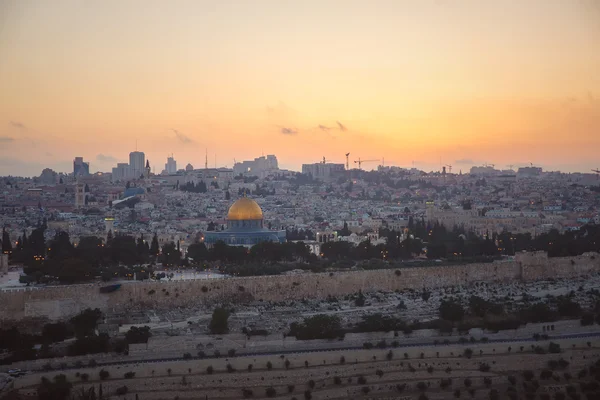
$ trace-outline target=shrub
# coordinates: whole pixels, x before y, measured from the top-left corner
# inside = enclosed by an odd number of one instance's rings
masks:
[[[417,383],[417,389],[421,391],[425,391],[427,387],[426,383],[422,381],[421,381]]]
[[[289,369],[291,363],[290,362],[288,359],[286,359],[284,364],[286,369]]]
[[[99,371],[99,376],[101,380],[105,380],[109,378],[110,375],[109,372],[103,369]]]
[[[288,384],[290,385],[287,385],[288,393],[292,393],[294,391],[295,387],[296,386],[292,384]]]
[[[265,391],[266,396],[270,398],[276,396],[276,390],[272,387],[268,387]]]
[[[561,348],[559,344],[552,342],[551,341],[548,347],[548,351],[551,353],[559,353],[561,352]]]
[[[88,362],[88,366],[91,367],[96,367],[97,365],[97,364],[96,360],[92,359]]]
[[[384,372],[382,370],[378,369],[377,371],[376,369],[376,374],[380,379],[384,374]]]
[[[214,370],[215,369],[211,366],[208,366],[206,369],[206,373],[209,375],[213,374]]]
[[[310,391],[308,390],[307,389],[304,393],[304,399],[306,400],[310,400],[312,399],[312,395]]]
[[[527,381],[531,381],[533,379],[534,375],[534,373],[530,370],[526,370],[524,371],[523,372],[523,378]]]
[[[127,379],[131,379],[135,377],[135,372],[131,371],[124,373],[124,378]]]
[[[183,354],[183,358],[187,360],[192,358],[192,357],[191,353],[188,352]]]
[[[490,367],[489,364],[485,363],[481,363],[479,366],[479,370],[482,372],[488,372],[490,371]]]
[[[271,361],[268,361],[266,365],[266,366],[268,370],[272,370],[272,368],[273,366]]]
[[[116,394],[120,396],[128,393],[128,388],[127,386],[123,386],[116,389]]]
[[[364,394],[368,394],[370,392],[370,388],[367,386],[363,386],[361,390]]]
[[[390,350],[386,355],[387,360],[389,361],[393,359],[393,352]]]
[[[346,360],[344,356],[341,356],[340,359],[340,364],[343,364],[341,365],[345,364]]]
[[[472,380],[470,378],[466,378],[464,381],[464,386],[468,388],[472,385]]]
[[[342,382],[340,377],[336,376],[332,379],[334,380],[334,384],[338,385],[342,384],[340,383]]]
[[[362,376],[359,376],[357,380],[358,384],[359,384],[363,385],[367,383],[367,381],[365,377],[361,375]]]
[[[253,368],[253,364],[249,364],[247,368],[248,372],[251,372]]]
[[[226,367],[228,372],[228,373],[232,373],[235,372],[235,369],[229,362]]]
[[[253,396],[253,391],[250,389],[244,389],[246,388],[242,389],[242,394],[244,398],[252,398]]]
[[[314,380],[309,380],[308,383],[308,387],[309,385],[310,389],[314,389],[316,384]]]
[[[234,357],[236,353],[236,350],[234,349],[229,349],[228,352],[228,356],[230,357]]]
[[[85,373],[82,373],[80,377],[82,381],[87,382],[89,379],[89,374]]]

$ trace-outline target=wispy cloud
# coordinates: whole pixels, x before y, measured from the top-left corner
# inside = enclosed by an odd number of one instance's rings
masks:
[[[323,131],[327,132],[332,129],[330,128],[332,127],[330,127],[323,125],[319,124],[321,125],[318,125],[318,128]]]
[[[171,129],[174,134],[175,134],[177,139],[182,143],[185,144],[189,144],[194,143],[194,140],[190,138],[190,137],[179,131],[175,129]]]
[[[18,121],[10,121],[10,125],[15,128],[23,130],[27,129],[25,125],[22,123]]]
[[[9,143],[14,141],[15,140],[11,137],[5,136],[0,136],[0,143]]]
[[[465,158],[466,159],[463,159],[455,160],[455,164],[470,165],[474,165],[475,163],[475,161],[474,160]]]
[[[96,160],[100,162],[109,162],[114,163],[118,161],[115,157],[109,155],[99,154],[96,156]]]
[[[346,131],[348,130],[346,126],[341,123],[340,121],[336,121],[337,124],[340,130],[345,132]]]
[[[280,127],[280,132],[285,135],[294,135],[298,133],[298,130],[294,128],[282,127]]]

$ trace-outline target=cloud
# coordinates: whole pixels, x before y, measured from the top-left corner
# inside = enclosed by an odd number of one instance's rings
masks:
[[[10,121],[10,125],[15,128],[23,130],[27,129],[25,125],[22,123],[18,121]]]
[[[330,130],[331,128],[327,126],[323,125],[319,124],[321,125],[318,125],[318,128],[321,130],[326,132]]]
[[[176,137],[181,143],[185,144],[189,144],[194,143],[194,140],[190,138],[190,137],[175,129],[171,129],[176,136]]]
[[[109,155],[99,154],[96,156],[96,160],[100,162],[105,162],[116,163],[118,160],[114,157]]]
[[[15,140],[11,137],[5,136],[0,136],[0,143],[9,143],[14,141]]]
[[[284,127],[280,127],[280,132],[285,135],[294,135],[298,133],[298,130],[293,128]]]
[[[338,121],[336,121],[337,124],[340,130],[345,132],[346,131],[348,130],[347,127],[340,122]]]
[[[475,161],[471,159],[458,159],[460,160],[455,160],[455,164],[472,165],[476,164],[475,163]]]

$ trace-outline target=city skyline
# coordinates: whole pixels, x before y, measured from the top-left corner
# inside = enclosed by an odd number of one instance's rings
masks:
[[[454,172],[490,162],[500,167],[533,163],[546,169],[588,173],[599,166],[600,122],[600,52],[599,3],[594,1],[466,2],[429,1],[423,2],[377,2],[368,5],[357,2],[302,3],[264,2],[257,6],[239,2],[182,2],[175,8],[162,3],[108,2],[84,5],[69,1],[48,2],[8,1],[0,4],[3,26],[0,49],[6,60],[0,68],[0,175],[39,175],[44,167],[70,172],[74,156],[83,156],[92,171],[108,171],[137,147],[159,173],[169,154],[173,153],[180,166],[190,163],[203,168],[207,148],[210,165],[233,166],[233,160],[252,159],[262,154],[277,154],[282,168],[300,170],[302,163],[318,162],[323,158],[344,164],[347,151],[352,159],[385,159],[386,164],[431,171],[451,163]]]

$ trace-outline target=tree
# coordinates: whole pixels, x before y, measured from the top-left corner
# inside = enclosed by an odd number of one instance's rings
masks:
[[[151,245],[150,248],[150,254],[155,257],[158,256],[160,250],[158,240],[157,234],[155,233],[152,239]]]
[[[10,254],[12,251],[12,246],[9,235],[5,228],[3,228],[2,237],[2,242],[1,240],[2,246],[2,253],[6,254]]]
[[[169,242],[163,246],[162,250],[161,259],[162,263],[167,266],[176,266],[180,264],[181,258],[181,253],[176,247],[175,243]]]
[[[326,339],[333,339],[343,337],[343,332],[339,318],[336,316],[331,316],[323,314],[318,314],[304,319],[303,323],[299,323],[295,322],[290,325],[290,330],[289,335],[294,336],[299,340]]]
[[[208,257],[208,251],[204,243],[199,242],[195,242],[189,246],[187,252],[187,256],[195,261],[206,260]]]
[[[456,300],[452,299],[446,300],[442,300],[441,304],[439,308],[440,317],[447,320],[452,321],[459,321],[463,319],[464,315],[464,311],[461,305]]]
[[[87,336],[93,334],[97,326],[98,322],[102,316],[102,312],[98,309],[93,310],[88,308],[76,316],[70,319],[70,321],[73,326],[75,334],[78,338]]]
[[[149,339],[152,335],[150,331],[150,327],[146,326],[142,327],[134,327],[136,326],[130,328],[129,332],[126,332],[125,337],[126,341],[130,344],[139,343],[147,343]]]
[[[64,374],[59,374],[61,375],[56,375],[52,381],[46,378],[47,377],[42,377],[41,383],[38,387],[37,391],[39,400],[63,400],[68,399],[73,385],[69,382]]]
[[[229,332],[228,321],[230,314],[229,310],[221,307],[217,307],[213,312],[211,320],[209,326],[210,332],[214,334],[224,334]]]

